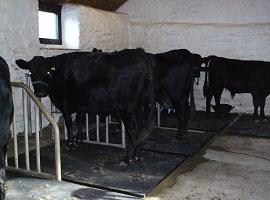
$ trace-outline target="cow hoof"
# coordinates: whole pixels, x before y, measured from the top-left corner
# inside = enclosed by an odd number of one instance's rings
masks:
[[[77,149],[76,145],[74,145],[76,144],[71,142],[63,146],[64,149],[70,151],[70,150],[74,150]]]
[[[80,145],[80,143],[78,142],[74,142],[72,146],[75,148],[78,148]]]
[[[62,149],[63,147],[63,151],[64,150],[70,151],[71,150],[71,146],[67,145],[63,145]]]
[[[267,122],[269,121],[265,118],[261,119],[262,122]]]
[[[144,160],[143,157],[139,156],[141,157],[137,157],[137,156],[134,158],[135,162],[142,162]]]
[[[177,138],[177,140],[183,143],[187,143],[187,140],[185,135],[178,135]]]
[[[121,161],[119,165],[122,167],[126,167],[129,166],[125,163],[127,162]]]
[[[259,123],[259,120],[257,119],[253,121],[255,122],[253,123]]]
[[[135,160],[133,159],[129,159],[128,162],[130,164],[134,164],[135,162]]]

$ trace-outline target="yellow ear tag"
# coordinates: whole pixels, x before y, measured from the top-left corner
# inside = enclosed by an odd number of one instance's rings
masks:
[[[56,70],[55,67],[52,67],[51,70],[54,71]]]

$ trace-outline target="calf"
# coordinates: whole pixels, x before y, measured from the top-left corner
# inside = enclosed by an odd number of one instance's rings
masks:
[[[154,119],[155,107],[153,83],[153,77],[151,63],[142,49],[131,49],[112,53],[101,53],[93,54],[85,52],[79,52],[64,54],[48,58],[40,57],[34,57],[31,61],[17,60],[16,62],[19,67],[30,70],[32,82],[35,94],[40,97],[45,97],[48,93],[52,102],[63,114],[66,124],[68,132],[68,146],[74,146],[73,138],[71,113],[75,113],[104,114],[114,114],[122,120],[125,126],[129,144],[126,159],[131,160],[137,159],[140,155],[140,151],[142,143],[152,131],[154,126]],[[81,133],[81,129],[77,132]]]
[[[270,62],[259,61],[249,60],[241,60],[231,59],[220,57],[214,56],[210,56],[203,59],[209,72],[206,75],[204,86],[204,94],[206,97],[206,111],[210,113],[210,103],[213,95],[215,99],[216,105],[220,105],[220,99],[224,88],[230,91],[233,97],[236,93],[251,93],[253,100],[254,110],[253,119],[258,121],[258,109],[260,106],[260,118],[263,119],[265,118],[264,110],[266,97],[270,94]]]
[[[0,58],[0,198],[1,200],[5,199],[5,175],[6,177],[5,168],[5,160],[7,148],[10,132],[10,126],[12,121],[13,115],[13,107],[12,94],[10,80],[10,75],[8,66],[5,60],[1,57]]]

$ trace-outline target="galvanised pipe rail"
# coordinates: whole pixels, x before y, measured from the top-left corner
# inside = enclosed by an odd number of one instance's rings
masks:
[[[49,122],[51,124],[54,131],[55,155],[55,159],[56,175],[56,179],[59,181],[61,181],[61,164],[60,145],[60,133],[59,128],[56,121],[54,120],[49,111],[47,111],[47,110],[31,89],[30,87],[23,83],[17,82],[11,82],[11,86],[14,87],[23,89],[30,97],[38,108],[44,115]],[[38,168],[38,171],[40,171],[40,165]],[[14,138],[16,137],[14,133]],[[24,112],[26,113],[26,109]],[[37,125],[36,128],[37,129],[38,129]],[[28,134],[27,132],[24,134]],[[29,166],[29,162],[27,165]],[[35,118],[38,119],[38,117]]]

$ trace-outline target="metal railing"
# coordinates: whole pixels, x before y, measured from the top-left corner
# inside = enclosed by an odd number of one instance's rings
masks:
[[[95,137],[94,139],[90,137],[89,120],[89,116],[86,112],[85,130],[86,134],[86,139],[82,141],[86,143],[105,145],[108,146],[120,147],[121,148],[126,148],[125,129],[123,122],[120,122],[121,130],[121,138],[118,138],[121,140],[120,143],[115,143],[110,141],[109,136],[110,124],[120,124],[117,122],[113,122],[111,121],[111,117],[110,115],[106,117],[105,126],[105,139],[103,142],[101,139],[101,134],[100,127],[101,125],[100,120],[100,115],[96,115],[95,125],[96,123]],[[51,101],[50,100],[51,116],[55,119],[57,115],[62,113],[53,105]],[[26,79],[26,82],[29,87],[31,87],[31,80],[30,76],[27,72],[25,75]],[[65,124],[63,124],[64,126],[64,139],[66,140],[68,139],[67,132]],[[28,102],[27,105],[29,104]]]
[[[56,121],[53,118],[50,113],[36,96],[33,92],[30,87],[23,83],[16,82],[12,82],[11,85],[13,89],[18,88],[22,89],[22,104],[23,116],[24,138],[24,145],[25,165],[25,169],[20,168],[19,164],[18,151],[18,145],[16,123],[16,117],[17,111],[14,105],[14,116],[12,126],[12,130],[14,161],[14,167],[8,165],[8,159],[6,159],[6,164],[8,169],[13,170],[17,170],[27,174],[31,174],[31,175],[35,174],[42,177],[47,174],[42,172],[41,168],[40,155],[40,133],[42,129],[40,126],[40,114],[41,112],[51,125],[53,129],[54,134],[55,162],[55,171],[57,180],[61,181],[61,168],[60,145],[60,135],[59,128]],[[30,121],[29,116],[29,106],[30,98],[34,102],[35,128],[35,140],[36,162],[36,171],[31,171],[30,163],[29,158],[29,135],[32,134],[32,130],[30,131],[29,130],[30,126],[32,128],[32,119]],[[17,101],[13,91],[13,102]]]

